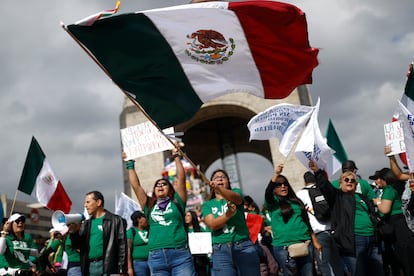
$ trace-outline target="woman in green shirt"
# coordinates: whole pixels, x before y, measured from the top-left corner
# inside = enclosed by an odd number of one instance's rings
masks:
[[[210,184],[211,193],[208,201],[203,204],[202,211],[205,223],[212,232],[213,253],[212,256],[212,271],[214,276],[229,276],[242,275],[251,276],[260,275],[260,263],[259,256],[254,246],[249,237],[249,233],[246,222],[244,212],[243,196],[240,189],[235,188],[231,189],[229,177],[224,170],[217,170],[212,173]]]
[[[391,169],[387,168],[383,168],[375,173],[374,175],[369,177],[370,179],[374,180],[378,188],[382,190],[380,203],[377,206],[379,211],[393,227],[394,233],[390,233],[390,239],[394,244],[395,252],[398,257],[397,260],[400,264],[403,270],[405,275],[414,275],[414,263],[411,258],[414,256],[414,238],[412,233],[408,226],[402,211],[402,203],[400,194],[396,190],[395,186],[398,182]]]
[[[184,223],[184,211],[186,206],[187,194],[185,183],[185,173],[181,158],[181,152],[178,148],[174,148],[172,154],[172,158],[174,159],[177,171],[176,175],[175,187],[170,183],[168,179],[162,178],[157,180],[154,185],[151,198],[148,198],[147,194],[141,185],[138,177],[136,173],[133,160],[127,161],[126,166],[128,171],[130,184],[134,191],[140,205],[149,220],[149,234],[148,241],[149,251],[148,264],[152,275],[183,275],[194,276],[195,272],[193,263],[191,253],[188,247],[188,238]]]
[[[128,248],[128,276],[149,276],[150,274],[148,263],[148,256],[149,252],[148,241],[148,222],[145,214],[140,211],[136,211],[132,213],[131,218],[133,226],[127,230]]]
[[[297,243],[308,241],[312,239],[313,245],[320,253],[321,247],[317,239],[310,226],[304,204],[298,197],[286,177],[281,174],[285,165],[280,163],[276,168],[274,173],[265,191],[265,207],[270,214],[270,224],[272,232],[273,241],[272,241],[274,257],[281,267],[284,275],[297,275],[298,273],[303,276],[313,276],[313,256],[312,243],[309,243],[309,253],[307,256],[292,258],[289,255],[287,250],[288,246]]]

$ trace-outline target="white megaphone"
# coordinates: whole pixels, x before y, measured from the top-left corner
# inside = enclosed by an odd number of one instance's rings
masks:
[[[66,214],[60,210],[56,210],[52,215],[51,221],[53,228],[59,229],[62,228],[67,225],[73,223],[78,223],[86,219],[84,215],[80,213],[74,214]]]

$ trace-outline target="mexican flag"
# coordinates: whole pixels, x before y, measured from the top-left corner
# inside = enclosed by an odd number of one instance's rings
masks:
[[[306,16],[299,8],[290,4],[272,1],[223,2],[219,1],[183,5],[132,13],[114,15],[96,21],[91,25],[91,21],[85,20],[63,27],[123,91],[133,98],[162,129],[190,120],[203,103],[222,95],[238,92],[246,92],[265,99],[281,99],[286,97],[299,85],[312,83],[312,71],[318,64],[317,58],[318,50],[309,46]]]
[[[329,167],[328,171],[331,171],[333,175],[334,174],[342,168],[342,163],[349,159],[340,139],[333,124],[331,120],[329,119],[328,125],[326,131],[325,138],[326,136],[328,146],[336,152],[331,156],[329,163],[328,161],[328,167]]]
[[[33,136],[31,142],[19,184],[18,190],[29,195],[36,197],[38,201],[53,211],[60,210],[65,213],[69,213],[71,208],[72,203],[65,191],[60,181],[56,177],[40,146]]]

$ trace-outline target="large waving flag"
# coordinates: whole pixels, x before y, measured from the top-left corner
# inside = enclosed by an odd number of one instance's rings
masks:
[[[329,120],[325,135],[328,146],[336,152],[331,156],[331,157],[327,164],[328,168],[327,171],[333,172],[331,173],[334,174],[342,168],[342,163],[349,159],[340,139],[332,122],[330,118]]]
[[[286,97],[298,86],[312,82],[312,71],[318,64],[317,57],[318,49],[310,47],[308,39],[307,25],[305,14],[295,6],[281,2],[267,1],[223,2],[223,1],[191,4],[112,16],[98,20],[90,26],[73,24],[65,27],[68,32],[124,92],[129,94],[161,128],[170,127],[188,120],[197,112],[203,103],[218,96],[238,92],[247,92],[262,98],[280,99]]]
[[[294,105],[285,103],[273,106],[251,118],[247,125],[250,132],[250,140],[268,140],[275,137],[279,139],[279,150],[286,158],[295,144],[298,137],[304,128],[314,110],[315,107],[299,105]]]
[[[332,175],[333,173],[328,165],[328,163],[334,153],[334,151],[329,147],[321,133],[319,126],[318,119],[320,101],[319,98],[309,122],[301,136],[295,150],[296,155],[299,160],[305,167],[309,167],[309,161],[311,160],[316,162],[319,168],[323,169],[329,174],[327,175]]]
[[[19,183],[18,190],[29,195],[35,196],[37,200],[51,210],[55,211],[60,210],[65,213],[69,213],[71,208],[72,203],[64,189],[59,179],[54,174],[46,157],[36,139],[33,136],[31,142],[28,152],[22,174]]]

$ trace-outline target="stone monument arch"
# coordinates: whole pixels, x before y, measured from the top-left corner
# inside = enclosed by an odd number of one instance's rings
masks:
[[[286,164],[283,174],[287,176],[290,182],[297,190],[303,186],[303,173],[307,170],[295,157],[293,152],[286,158],[278,152],[278,139],[273,139],[266,141],[249,141],[249,132],[247,126],[248,121],[255,115],[274,105],[281,103],[287,103],[305,105],[312,105],[311,98],[307,87],[303,85],[294,90],[287,98],[280,100],[265,100],[246,93],[235,93],[216,98],[204,104],[192,119],[174,127],[176,132],[184,132],[183,141],[185,145],[184,150],[191,161],[199,167],[203,174],[215,160],[222,159],[223,167],[230,175],[232,187],[236,186],[243,187],[238,169],[237,154],[242,152],[258,154],[270,162],[274,166],[282,161]],[[143,187],[147,192],[151,192],[155,180],[161,177],[161,172],[169,155],[167,151],[142,157],[136,160],[135,166]],[[129,99],[125,98],[123,110],[120,116],[120,127],[124,128],[147,121],[145,116]],[[135,198],[131,191],[126,170],[124,168],[124,189],[125,193]],[[267,184],[271,176],[265,174],[263,186]]]

